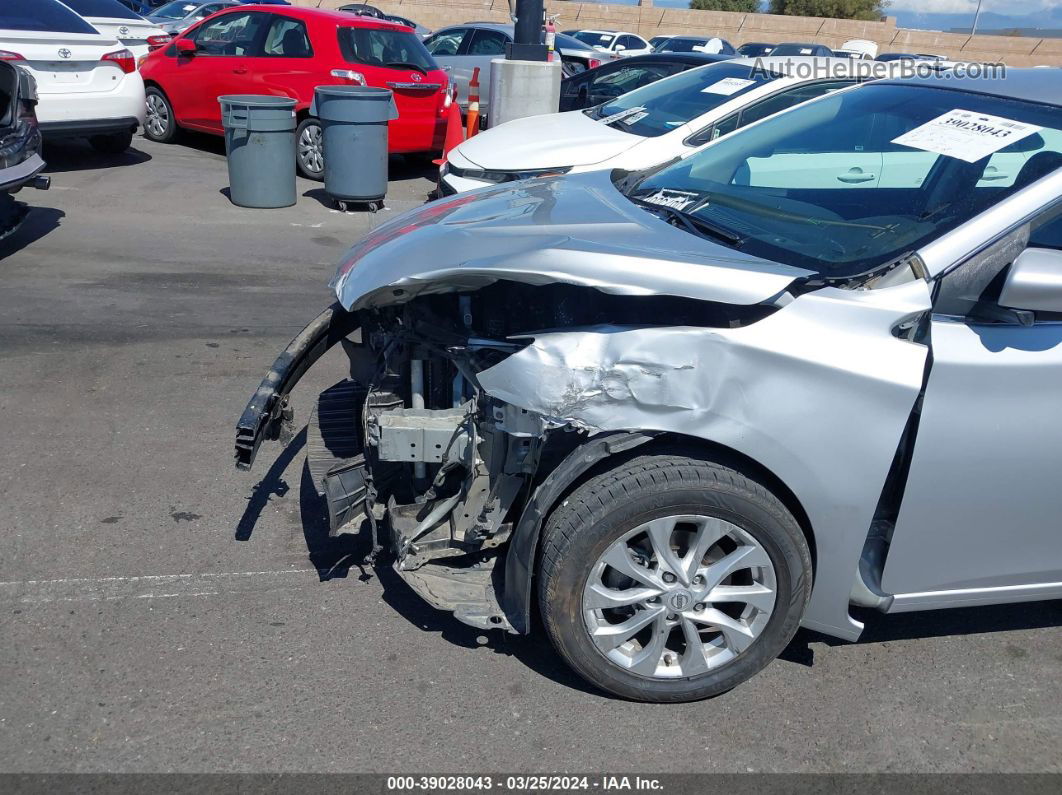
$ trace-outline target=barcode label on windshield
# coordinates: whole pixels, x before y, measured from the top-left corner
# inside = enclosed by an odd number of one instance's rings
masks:
[[[892,143],[943,155],[974,163],[1021,139],[1040,131],[1041,127],[999,117],[954,109],[894,139]]]
[[[636,107],[623,110],[600,119],[599,120],[600,123],[608,125],[628,118],[637,114],[643,114],[638,118],[642,118],[646,115],[644,107]]]
[[[695,193],[674,190],[660,189],[657,193],[647,196],[641,197],[641,200],[648,203],[671,208],[677,210],[682,210],[697,201],[699,195]]]
[[[754,84],[755,80],[736,78],[724,78],[702,89],[701,93],[709,93],[730,96]]]

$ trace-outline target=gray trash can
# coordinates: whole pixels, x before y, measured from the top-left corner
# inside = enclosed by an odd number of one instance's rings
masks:
[[[343,207],[349,202],[377,204],[385,197],[388,183],[388,122],[399,117],[391,89],[364,86],[337,85],[316,87],[312,113],[320,119],[322,125],[325,191]]]
[[[224,127],[229,177],[230,200],[238,206],[254,208],[278,208],[296,204],[295,157],[295,100],[285,97],[249,95],[227,95],[218,97]]]

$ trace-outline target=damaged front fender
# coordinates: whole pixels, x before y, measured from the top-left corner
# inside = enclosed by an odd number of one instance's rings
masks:
[[[902,433],[922,386],[928,348],[903,338],[896,330],[930,308],[928,286],[920,281],[893,288],[870,291],[822,290],[804,295],[764,319],[740,328],[659,327],[634,328],[603,326],[537,334],[530,345],[479,375],[480,386],[492,397],[539,414],[552,424],[576,426],[593,433],[634,430],[695,437],[728,447],[764,466],[793,492],[811,522],[818,556],[814,589],[804,625],[846,639],[857,639],[863,626],[848,615],[848,602],[860,555]]]

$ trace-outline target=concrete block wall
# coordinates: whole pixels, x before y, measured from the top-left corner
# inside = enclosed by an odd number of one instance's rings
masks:
[[[602,3],[583,3],[547,0],[548,13],[559,15],[558,29],[597,28],[631,31],[646,37],[683,33],[721,36],[736,45],[752,41],[808,41],[839,48],[844,41],[855,38],[869,39],[878,43],[880,51],[924,52],[939,53],[957,60],[1000,62],[1013,66],[1062,65],[1062,40],[983,35],[974,36],[897,28],[893,18],[875,22],[759,14],[749,14],[640,6],[625,6]],[[370,0],[371,4],[387,12],[401,15],[433,29],[462,22],[479,21],[509,22],[509,8],[507,0]],[[296,5],[335,8],[352,0],[292,0]]]

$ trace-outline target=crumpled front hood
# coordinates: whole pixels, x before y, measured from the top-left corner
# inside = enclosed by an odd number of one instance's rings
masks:
[[[606,171],[562,177],[542,178],[479,190],[423,206],[377,228],[347,252],[331,284],[341,304],[350,310],[404,303],[419,294],[478,289],[501,279],[534,284],[564,283],[585,286],[620,295],[669,295],[741,305],[758,304],[780,294],[796,279],[810,275],[809,271],[756,258],[675,228],[631,202],[615,189]]]
[[[610,159],[645,141],[643,137],[624,132],[591,119],[580,110],[515,119],[465,141],[456,148],[460,156],[482,168],[490,170],[519,171],[546,168],[592,165]]]

